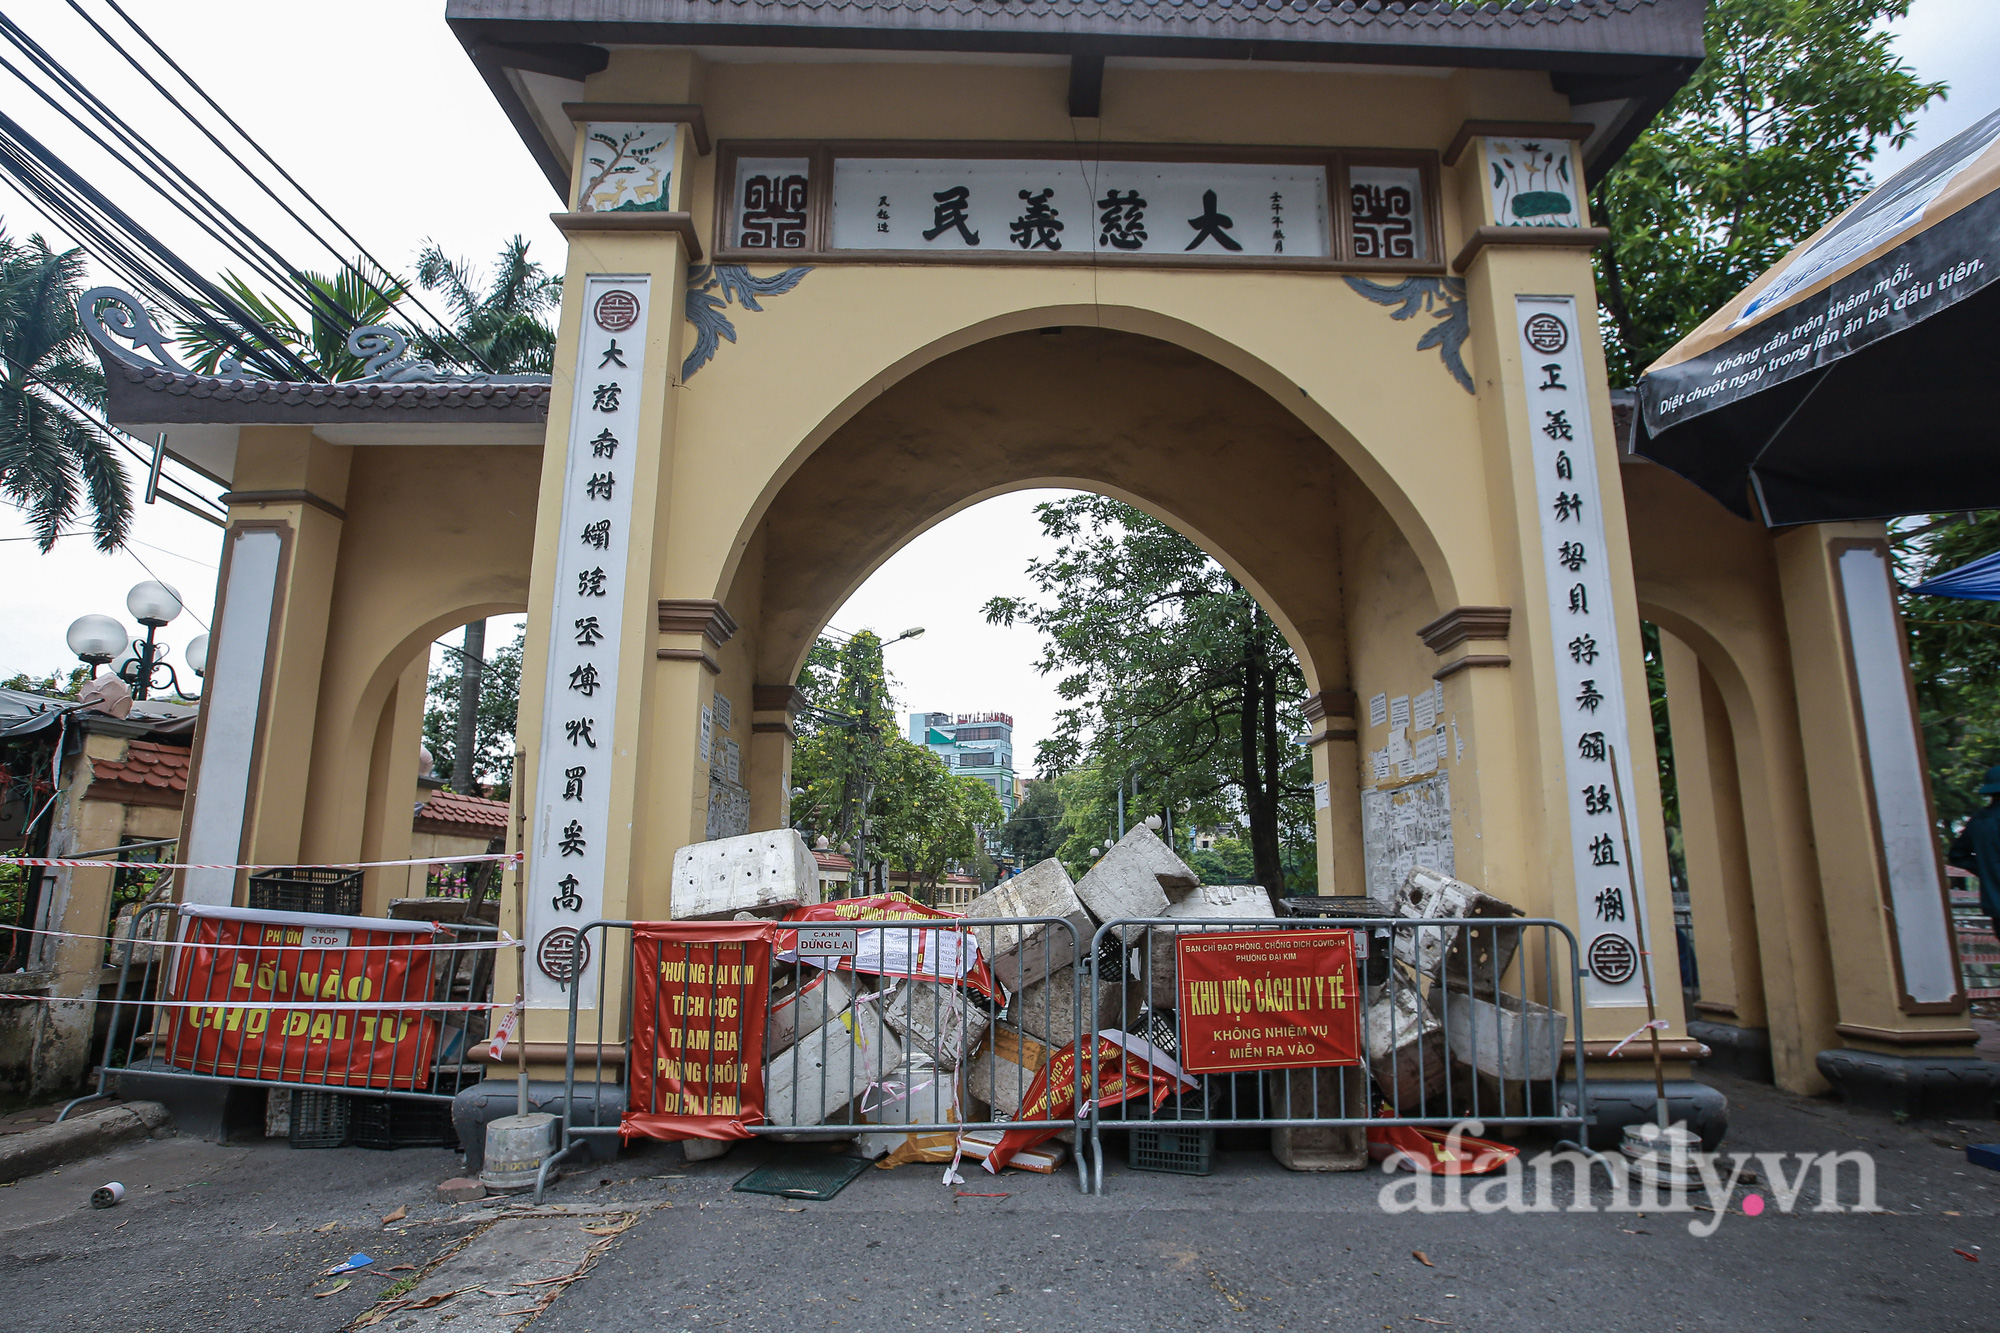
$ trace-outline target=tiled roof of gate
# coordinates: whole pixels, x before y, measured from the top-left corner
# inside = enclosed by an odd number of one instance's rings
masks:
[[[547,383],[470,382],[410,383],[352,382],[340,383],[292,382],[178,373],[101,356],[116,417],[158,422],[164,409],[175,419],[191,422],[323,423],[348,414],[378,421],[388,416],[410,421],[545,422],[551,386]]]
[[[1132,36],[1292,38],[1298,40],[1400,34],[1427,44],[1484,31],[1578,26],[1597,19],[1661,8],[1689,8],[1675,0],[539,0],[452,0],[446,16],[454,20],[537,20],[589,25],[759,24],[846,25],[858,22],[933,30],[1118,33]]]

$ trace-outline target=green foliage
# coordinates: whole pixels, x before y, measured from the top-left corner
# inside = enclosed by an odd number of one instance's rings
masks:
[[[521,627],[512,642],[489,655],[482,672],[478,711],[474,780],[495,787],[497,797],[510,792],[525,626]],[[470,781],[462,783],[454,760],[460,697],[460,673],[457,653],[447,653],[447,666],[429,671],[423,732],[425,747],[432,753],[435,775],[447,781],[456,792],[476,794]]]
[[[994,597],[985,608],[989,623],[1033,625],[1046,640],[1038,671],[1057,676],[1061,708],[1054,733],[1038,747],[1038,768],[1062,775],[1066,861],[1115,832],[1117,792],[1125,785],[1127,828],[1151,814],[1173,812],[1177,826],[1246,823],[1259,883],[1279,893],[1287,888],[1286,864],[1312,858],[1286,855],[1285,847],[1313,847],[1310,755],[1292,740],[1303,731],[1304,679],[1295,656],[1269,617],[1223,568],[1177,531],[1124,503],[1096,495],[1078,495],[1036,506],[1045,534],[1062,542],[1053,557],[1027,566],[1044,601]]]
[[[260,294],[238,275],[225,272],[219,284],[286,348],[329,381],[359,378],[365,372],[363,359],[346,350],[350,324],[335,313],[343,310],[355,325],[391,323],[395,316],[394,303],[408,291],[407,284],[361,259],[345,262],[333,277],[307,272],[300,275],[304,285],[317,294],[306,313],[297,312],[288,301]],[[189,354],[191,367],[205,373],[219,373],[224,360],[240,357],[242,353],[204,324],[184,319],[177,325],[177,336]],[[235,327],[232,318],[210,303],[202,306],[224,328]],[[418,336],[412,340],[422,346],[425,340]]]
[[[24,511],[40,549],[46,554],[83,508],[88,508],[96,548],[108,552],[120,548],[128,535],[132,514],[128,477],[108,438],[71,403],[102,411],[104,403],[102,374],[87,348],[75,305],[86,273],[82,249],[54,252],[39,235],[19,243],[0,232],[0,495]]]
[[[26,909],[26,897],[28,868],[14,865],[0,865],[0,923],[20,924]],[[0,957],[9,956],[4,952],[0,952]],[[10,951],[16,946],[9,944]]]
[[[548,373],[552,370],[555,332],[543,316],[561,303],[562,277],[549,274],[542,264],[527,259],[529,242],[517,234],[499,253],[491,283],[481,290],[477,271],[467,260],[448,260],[436,242],[428,243],[418,259],[417,279],[425,289],[444,292],[455,320],[454,333],[496,373]]]
[[[927,894],[946,872],[962,865],[970,870],[982,861],[980,831],[997,829],[1006,817],[999,799],[983,780],[953,774],[936,755],[896,734],[891,685],[883,664],[883,642],[865,629],[840,644],[822,637],[810,653],[797,681],[810,706],[800,716],[793,761],[792,824],[810,837],[824,834],[834,846],[855,848],[864,809],[871,827],[864,850],[871,864],[878,859],[910,875],[919,896]]]
[[[1976,793],[1987,768],[2000,762],[2000,603],[1910,594],[1909,586],[2000,549],[2000,512],[1903,519],[1891,537],[1900,595],[1940,837],[1945,838],[1987,800]]]
[[[1886,22],[1908,13],[1910,0],[1711,0],[1706,23],[1707,60],[1659,118],[1592,192],[1594,221],[1609,228],[1613,239],[1596,253],[1607,357],[1614,385],[1631,385],[1643,369],[1791,249],[1834,218],[1872,184],[1867,166],[1884,143],[1900,146],[1912,132],[1915,113],[1946,91],[1942,83],[1922,83],[1894,53]]]
[[[76,700],[81,690],[92,678],[92,668],[87,665],[79,665],[66,670],[58,669],[38,678],[23,671],[0,683],[0,687],[43,695],[53,698]]]
[[[1063,806],[1056,782],[1045,779],[1032,779],[1026,782],[1024,795],[1000,833],[999,841],[1019,869],[1025,869],[1059,853],[1062,843]]]

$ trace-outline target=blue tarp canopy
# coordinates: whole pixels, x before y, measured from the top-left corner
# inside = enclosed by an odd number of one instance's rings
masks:
[[[1926,580],[1910,590],[1921,594],[1962,599],[2000,601],[2000,551]]]

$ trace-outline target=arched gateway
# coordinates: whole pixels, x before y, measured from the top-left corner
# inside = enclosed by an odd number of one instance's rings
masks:
[[[517,800],[527,871],[528,1019],[530,1057],[556,1058],[566,994],[535,966],[552,934],[597,917],[665,917],[673,852],[693,840],[782,824],[798,665],[834,607],[905,541],[952,512],[1009,489],[1056,483],[1115,494],[1178,526],[1258,593],[1297,650],[1312,690],[1322,891],[1382,889],[1416,842],[1492,893],[1574,926],[1589,961],[1582,1050],[1607,1088],[1636,1072],[1613,1047],[1644,1020],[1635,964],[1641,913],[1655,943],[1675,932],[1639,628],[1642,614],[1667,628],[1674,722],[1714,741],[1682,796],[1713,999],[1689,1027],[1667,963],[1662,1000],[1679,1110],[1711,1094],[1685,1078],[1701,1037],[1771,1054],[1787,1087],[1889,1083],[1968,1054],[1963,994],[1935,914],[1884,913],[1893,867],[1866,748],[1887,706],[1865,694],[1848,549],[1882,542],[1879,523],[1765,533],[1621,450],[1598,338],[1586,193],[1700,58],[1700,0],[1585,0],[1556,5],[917,5],[453,0],[448,17],[560,196],[569,257],[553,384],[447,383],[392,363],[370,384],[298,389],[213,381],[108,355],[115,413],[232,486],[214,676],[187,830],[189,860],[347,860],[381,852],[368,811],[410,782],[414,747],[396,745],[430,636],[473,615],[528,608]],[[225,902],[241,887],[226,872],[189,880],[188,895]],[[733,776],[710,765],[713,739],[742,755]],[[1632,816],[1628,866],[1613,792]],[[262,691],[220,688],[232,668]]]

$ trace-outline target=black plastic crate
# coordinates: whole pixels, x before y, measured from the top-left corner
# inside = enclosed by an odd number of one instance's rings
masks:
[[[1216,1130],[1145,1125],[1129,1121],[1128,1164],[1132,1169],[1191,1175],[1206,1175],[1212,1173],[1216,1138]]]
[[[377,1097],[354,1097],[353,1101],[351,1141],[358,1147],[381,1150],[390,1150],[407,1147],[460,1147],[460,1139],[452,1118],[452,1102],[442,1100]]]
[[[352,1100],[348,1095],[329,1091],[296,1089],[291,1092],[289,1143],[292,1148],[336,1148],[346,1146],[350,1141]]]
[[[248,883],[248,908],[259,910],[344,915],[360,915],[362,909],[363,871],[336,867],[290,867],[251,874]]]

